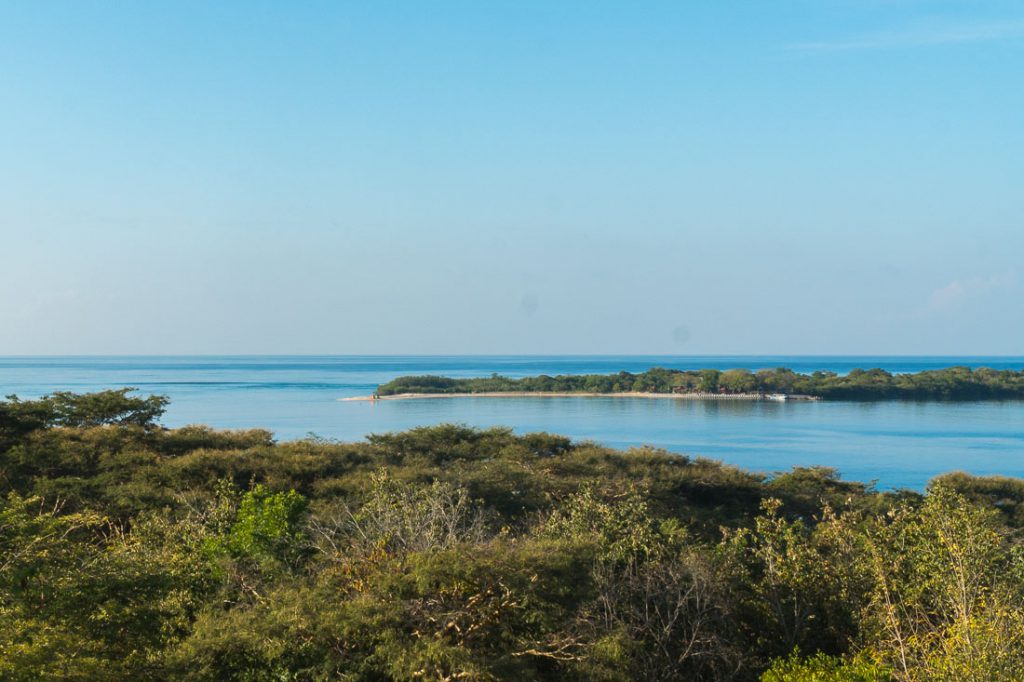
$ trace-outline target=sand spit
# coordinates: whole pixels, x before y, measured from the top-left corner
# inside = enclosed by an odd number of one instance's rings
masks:
[[[454,398],[566,398],[573,397],[663,399],[686,400],[721,400],[760,401],[798,401],[821,400],[817,397],[805,395],[788,395],[784,397],[753,393],[733,394],[703,393],[665,393],[631,392],[602,393],[590,392],[479,392],[477,393],[408,393],[380,396],[362,396],[339,398],[338,401],[372,401]]]

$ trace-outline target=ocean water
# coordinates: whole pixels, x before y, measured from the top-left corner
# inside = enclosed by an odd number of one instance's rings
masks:
[[[708,457],[769,474],[805,464],[836,467],[845,479],[876,482],[879,488],[923,488],[933,475],[953,470],[1024,477],[1024,401],[971,403],[711,402],[614,398],[481,398],[339,403],[338,398],[370,394],[378,384],[406,374],[437,374],[459,377],[486,376],[494,372],[513,377],[543,374],[638,372],[656,366],[686,369],[743,367],[751,369],[784,366],[800,371],[829,370],[843,373],[857,367],[880,367],[898,373],[960,365],[1024,369],[1024,357],[734,356],[316,356],[120,357],[0,357],[0,393],[30,398],[58,390],[87,391],[133,385],[143,394],[165,394],[173,401],[162,421],[168,427],[200,422],[223,428],[269,427],[280,440],[316,436],[351,441],[371,434],[445,422],[509,426],[518,432],[547,431],[618,447],[651,445],[687,455]]]

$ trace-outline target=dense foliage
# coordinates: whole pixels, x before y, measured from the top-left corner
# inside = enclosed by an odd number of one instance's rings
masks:
[[[412,376],[400,377],[379,387],[378,394],[382,396],[411,393],[558,392],[603,393],[641,392],[656,393],[796,394],[843,400],[932,399],[949,400],[1024,399],[1024,371],[961,367],[902,374],[893,374],[881,369],[854,370],[844,375],[823,371],[803,375],[786,368],[766,369],[753,372],[744,369],[718,370],[681,370],[654,368],[639,374],[624,372],[608,375],[545,375],[516,379],[495,375],[490,377],[457,379],[437,376]]]
[[[1024,522],[1024,481],[949,475],[933,482],[926,494],[881,492],[840,480],[828,469],[800,469],[770,477],[647,448],[621,452],[548,434],[515,435],[506,429],[476,430],[451,424],[377,436],[349,444],[313,439],[277,444],[267,431],[217,431],[197,426],[168,430],[155,424],[166,402],[121,391],[83,396],[61,394],[35,401],[0,400],[0,680],[711,680],[820,681],[1012,680],[1024,669],[1024,553],[1017,541]]]

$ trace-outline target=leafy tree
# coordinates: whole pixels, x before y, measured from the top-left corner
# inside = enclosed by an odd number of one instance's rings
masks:
[[[303,523],[308,506],[306,499],[293,490],[285,492],[273,492],[260,483],[241,496],[226,534],[209,538],[206,544],[206,550],[212,557],[222,553],[236,559],[251,561],[264,566],[274,565],[279,562],[292,563],[300,557],[304,550],[305,540]]]
[[[845,653],[855,635],[855,625],[860,610],[867,599],[868,581],[860,565],[856,534],[849,520],[838,516],[826,507],[817,523],[810,525],[799,519],[790,521],[781,514],[781,501],[769,498],[762,503],[762,514],[755,518],[753,528],[740,530],[729,538],[732,551],[737,553],[746,573],[742,581],[747,592],[746,606],[750,611],[750,627],[760,650],[770,657],[783,655],[795,649],[833,653]]]
[[[890,682],[892,675],[886,668],[864,657],[859,657],[851,660],[834,657],[820,653],[807,658],[802,658],[796,653],[790,657],[777,659],[761,677],[761,682]]]
[[[997,512],[972,506],[965,498],[940,485],[932,488],[920,510],[906,507],[895,510],[868,535],[870,566],[875,579],[867,628],[883,659],[894,668],[896,680],[1012,679],[1024,666],[1024,606],[1017,559],[998,530]]]
[[[753,374],[749,371],[744,369],[732,369],[721,373],[718,383],[720,387],[729,393],[752,393],[757,391],[757,381]]]

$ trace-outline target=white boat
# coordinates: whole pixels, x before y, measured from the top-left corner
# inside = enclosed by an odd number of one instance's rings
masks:
[[[787,394],[769,394],[764,397],[768,400],[781,402],[785,402],[787,399]]]

